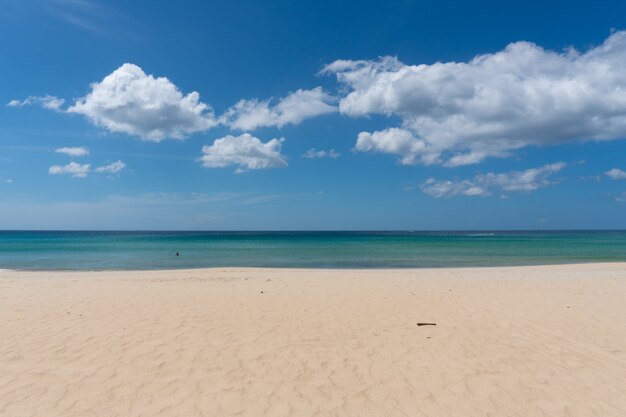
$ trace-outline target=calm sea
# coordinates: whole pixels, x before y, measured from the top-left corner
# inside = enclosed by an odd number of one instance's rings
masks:
[[[523,231],[429,232],[96,232],[2,231],[0,235],[0,269],[68,270],[162,269],[237,266],[325,268],[388,268],[490,266],[626,261],[626,231]]]

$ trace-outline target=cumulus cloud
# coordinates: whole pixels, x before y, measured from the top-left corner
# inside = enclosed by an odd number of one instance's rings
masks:
[[[55,152],[65,154],[69,156],[80,157],[84,156],[89,155],[89,151],[86,147],[80,146],[82,147],[64,147],[56,149]]]
[[[622,170],[617,168],[613,168],[605,173],[607,176],[615,180],[617,180],[626,179],[626,172]]]
[[[84,97],[76,100],[75,104],[66,110],[70,113],[82,114],[94,124],[113,132],[120,132],[139,137],[146,140],[157,142],[168,138],[181,139],[192,133],[207,130],[217,124],[213,111],[207,104],[200,102],[200,95],[196,91],[185,95],[167,78],[148,75],[137,65],[126,63],[105,77],[102,81],[91,84],[91,92]]]
[[[61,107],[62,107],[66,100],[50,95],[45,96],[30,96],[25,99],[20,101],[15,99],[10,101],[6,106],[13,107],[22,107],[30,105],[39,105],[47,109],[57,111],[62,111]]]
[[[300,89],[279,100],[276,104],[272,104],[273,99],[261,101],[257,99],[247,100],[241,100],[226,111],[220,121],[232,128],[242,130],[253,130],[260,127],[274,126],[281,127],[288,124],[299,124],[305,119],[337,111],[336,107],[333,103],[334,99],[320,87],[309,90]]]
[[[202,163],[202,167],[213,168],[221,168],[233,165],[238,167],[235,172],[239,173],[249,170],[284,167],[287,166],[286,158],[281,154],[281,148],[284,138],[276,138],[264,143],[258,138],[246,133],[239,136],[235,136],[229,135],[215,140],[213,144],[209,146],[203,146],[202,151],[203,155],[199,159]]]
[[[492,195],[495,191],[514,192],[529,192],[557,183],[550,177],[567,166],[563,161],[551,164],[545,165],[541,167],[529,169],[522,171],[513,171],[505,173],[490,173],[478,175],[471,179],[454,181],[448,180],[438,180],[431,178],[424,182],[420,187],[423,192],[437,198],[449,197],[457,195],[474,196],[487,196]]]
[[[366,132],[362,132],[358,134],[355,150],[363,152],[374,151],[399,155],[401,164],[414,164],[418,156],[425,146],[423,141],[418,140],[410,131],[398,128],[391,128],[383,131],[377,131],[372,133]]]
[[[111,174],[120,172],[121,171],[126,168],[127,165],[123,162],[123,161],[119,160],[117,161],[112,163],[108,165],[104,166],[97,167],[94,172],[101,173],[111,173]]]
[[[626,79],[623,69],[626,64],[626,32],[615,32],[601,45],[582,52],[570,48],[564,52],[549,51],[529,42],[514,42],[499,52],[477,56],[468,62],[439,62],[429,65],[408,65],[391,56],[372,61],[339,60],[328,65],[322,72],[335,75],[342,88],[349,92],[339,100],[339,109],[342,114],[355,117],[377,114],[400,117],[401,124],[380,131],[359,133],[355,150],[396,154],[402,164],[442,164],[452,166],[474,164],[490,157],[505,157],[518,148],[590,140],[612,140],[626,137]]]
[[[316,150],[315,148],[311,148],[306,152],[302,155],[302,157],[310,159],[327,158],[337,159],[340,155],[341,154],[333,149],[328,150]]]
[[[89,172],[90,168],[90,164],[79,164],[74,162],[70,162],[70,163],[64,166],[56,165],[49,167],[49,174],[56,175],[61,175],[65,174],[70,175],[73,177],[83,178],[86,177]]]

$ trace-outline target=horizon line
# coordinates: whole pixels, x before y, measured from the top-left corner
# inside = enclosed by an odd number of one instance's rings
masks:
[[[565,228],[543,229],[522,228],[502,229],[494,229],[274,229],[211,229],[201,230],[179,229],[0,229],[0,233],[15,232],[109,232],[113,233],[126,232],[177,233],[410,233],[455,232],[584,232],[626,232],[626,228],[617,228],[613,229],[601,228],[581,228],[575,229]]]

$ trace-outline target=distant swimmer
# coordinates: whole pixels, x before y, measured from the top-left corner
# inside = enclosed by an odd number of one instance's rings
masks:
[[[179,252],[176,252],[176,256],[180,256]]]

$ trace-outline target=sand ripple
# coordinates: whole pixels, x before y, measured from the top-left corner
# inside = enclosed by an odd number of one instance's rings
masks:
[[[524,416],[625,416],[626,412],[626,270],[622,264],[593,266],[402,271],[312,271],[239,269],[163,272],[35,273],[0,271],[0,417],[177,416]],[[437,322],[437,326],[416,327],[417,322]]]

